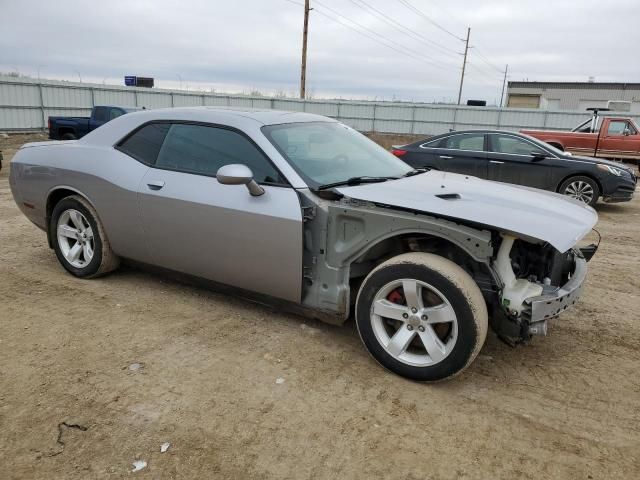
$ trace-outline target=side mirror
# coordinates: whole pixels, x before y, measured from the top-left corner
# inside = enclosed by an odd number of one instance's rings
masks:
[[[534,161],[540,161],[545,159],[546,157],[547,159],[547,153],[542,151],[532,151],[530,154],[532,157]]]
[[[265,193],[264,189],[253,179],[253,174],[250,168],[242,164],[230,164],[219,168],[216,174],[217,181],[221,184],[226,185],[246,185],[249,191],[252,196],[259,196]]]
[[[625,136],[629,136],[631,133],[631,132],[629,128],[625,128],[623,131],[623,135]]]

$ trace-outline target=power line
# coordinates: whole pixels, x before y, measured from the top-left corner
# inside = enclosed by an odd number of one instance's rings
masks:
[[[471,76],[472,80],[478,83],[492,87],[499,90],[499,86],[502,85],[503,80],[501,77],[500,79],[488,76],[480,70],[477,69],[477,66],[471,63],[468,63],[469,66],[474,68],[469,70],[468,74]]]
[[[482,74],[486,77],[497,81],[498,77],[492,73],[490,73],[482,68],[477,64],[470,60],[467,61],[468,65],[470,65],[478,72]],[[499,73],[504,74],[504,69],[503,71]]]
[[[316,12],[372,40],[382,44],[391,49],[406,56],[428,63],[434,66],[446,69],[456,68],[455,67],[426,57],[420,53],[384,36],[365,26],[341,14],[332,8],[325,5],[319,1],[315,0],[315,4],[333,13],[335,18],[325,12],[316,8],[313,10]],[[358,28],[353,27],[340,20],[341,18],[352,24],[357,26]]]
[[[460,41],[465,41],[465,39],[459,37],[432,19],[427,15],[423,12],[414,6],[407,0],[397,0],[406,7],[426,20],[437,28]]]
[[[417,39],[424,44],[432,48],[435,47],[440,49],[444,52],[459,55],[460,53],[453,49],[447,47],[426,37],[403,24],[395,20],[369,4],[363,0],[349,0],[362,9],[362,4],[377,16],[397,30],[404,34]]]
[[[500,73],[504,73],[504,70],[498,67],[489,60],[486,56],[481,53],[477,46],[473,46],[472,48],[473,48],[475,52],[482,61],[495,70]]]

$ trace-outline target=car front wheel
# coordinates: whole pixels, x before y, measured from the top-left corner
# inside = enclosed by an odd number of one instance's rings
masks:
[[[591,178],[583,176],[575,176],[564,181],[560,187],[559,192],[565,195],[578,200],[590,206],[594,206],[597,202],[600,195],[600,190],[597,183]]]
[[[75,276],[86,278],[99,276],[117,268],[119,262],[117,256],[113,253],[101,223],[95,210],[90,203],[80,196],[75,195],[64,198],[56,204],[53,210],[50,223],[50,236],[58,260],[66,270]]]
[[[476,357],[485,341],[488,327],[488,316],[485,301],[475,281],[459,266],[443,257],[426,253],[408,253],[393,258],[381,264],[370,273],[362,284],[356,303],[356,322],[361,339],[375,360],[389,370],[401,376],[420,381],[434,381],[446,379],[463,371]]]

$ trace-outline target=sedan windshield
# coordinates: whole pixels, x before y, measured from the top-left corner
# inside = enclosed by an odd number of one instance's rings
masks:
[[[340,123],[326,122],[308,122],[265,126],[262,130],[270,141],[312,188],[329,187],[335,184],[351,184],[362,183],[402,177],[414,170],[392,154],[350,127]]]

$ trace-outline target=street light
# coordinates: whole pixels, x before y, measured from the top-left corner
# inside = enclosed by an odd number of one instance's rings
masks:
[[[74,70],[74,72],[78,75],[80,82],[81,84],[82,82],[82,78],[79,71],[78,70]]]

